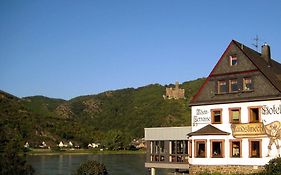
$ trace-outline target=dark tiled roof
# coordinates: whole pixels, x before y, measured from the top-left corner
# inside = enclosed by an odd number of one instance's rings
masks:
[[[230,43],[222,56],[219,61],[223,58],[224,54],[227,52],[231,45],[236,45],[245,56],[256,66],[257,70],[263,74],[266,79],[278,90],[280,94],[278,96],[274,95],[270,97],[271,96],[267,96],[267,99],[280,99],[281,95],[281,64],[271,58],[271,65],[269,66],[266,60],[262,57],[261,53],[258,52],[232,39],[231,43]],[[259,100],[263,99],[263,97],[256,97],[244,99],[233,99],[225,100],[225,99],[214,101],[201,101],[201,102],[196,100],[197,97],[210,79],[215,69],[219,62],[218,62],[204,83],[200,88],[196,94],[195,94],[190,102],[190,105],[199,105],[212,103],[212,104],[224,102],[225,103],[229,103],[234,101],[238,101]]]
[[[271,66],[268,66],[268,63],[262,58],[261,54],[242,44],[238,42],[233,40],[233,41],[240,49],[251,61],[264,75],[273,85],[277,89],[281,92],[281,64],[272,59],[271,60]]]
[[[188,136],[192,136],[205,135],[229,135],[230,133],[223,131],[215,127],[210,124],[194,132],[188,134]]]

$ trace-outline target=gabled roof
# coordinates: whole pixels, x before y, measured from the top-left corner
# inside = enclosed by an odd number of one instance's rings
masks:
[[[230,135],[230,133],[223,131],[215,127],[210,124],[194,132],[188,134],[188,136],[192,136],[207,135]]]
[[[258,52],[234,40],[232,40],[215,66],[205,81],[196,94],[195,94],[190,102],[190,105],[197,102],[195,102],[196,98],[200,93],[210,79],[213,75],[216,68],[219,64],[225,55],[233,44],[237,46],[240,50],[257,68],[257,70],[261,72],[277,90],[281,93],[281,64],[272,59],[271,60],[271,66],[268,66],[268,63],[264,60],[266,59],[262,58],[261,53]]]

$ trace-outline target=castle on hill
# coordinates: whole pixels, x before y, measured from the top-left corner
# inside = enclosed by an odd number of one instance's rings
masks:
[[[166,88],[166,95],[163,95],[163,98],[166,99],[180,99],[185,98],[185,90],[180,88],[179,87],[179,82],[177,81],[175,85],[175,88],[169,87]]]

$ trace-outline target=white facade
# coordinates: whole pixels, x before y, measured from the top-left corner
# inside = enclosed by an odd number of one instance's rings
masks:
[[[273,143],[271,147],[271,152],[268,148],[270,139],[266,133],[259,133],[260,130],[256,130],[256,128],[250,128],[246,125],[250,123],[250,116],[249,110],[253,107],[259,107],[259,113],[260,121],[256,123],[262,127],[275,121],[281,121],[281,100],[272,100],[270,101],[265,101],[247,102],[223,104],[206,105],[198,106],[192,106],[192,132],[195,132],[204,127],[210,124],[215,127],[222,131],[228,132],[230,135],[194,135],[189,138],[192,142],[192,156],[189,160],[189,164],[196,165],[251,165],[255,166],[267,164],[269,160],[273,158],[278,156],[278,151],[276,147],[278,148],[279,138]],[[241,134],[237,137],[232,129],[233,125],[230,120],[230,109],[240,109],[240,120],[239,124],[241,127],[239,131]],[[222,141],[223,156],[220,158],[212,158],[211,147],[211,141],[215,141],[217,140]],[[259,158],[250,158],[250,141],[258,140],[260,144],[261,150]],[[206,145],[206,157],[202,158],[196,158],[196,141],[205,141]],[[231,157],[231,141],[236,141],[240,141],[241,147],[241,152],[239,157]],[[221,110],[221,124],[216,124],[212,123],[212,116],[211,112],[215,109]],[[270,154],[268,157],[268,152]],[[257,131],[257,134],[254,133]]]

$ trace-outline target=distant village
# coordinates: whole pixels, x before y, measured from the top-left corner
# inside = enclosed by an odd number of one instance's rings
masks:
[[[39,145],[30,145],[29,141],[25,143],[24,146],[25,149],[53,149],[68,150],[83,149],[81,148],[86,149],[82,147],[81,146],[70,141],[64,141],[66,142],[61,141],[55,146],[48,145],[45,141],[41,141],[43,142]],[[140,138],[142,139],[133,139],[131,143],[131,146],[135,149],[137,150],[146,148],[146,146],[144,138]],[[103,149],[108,149],[100,143],[89,143],[86,148],[87,149],[95,149],[101,151],[105,150]]]

